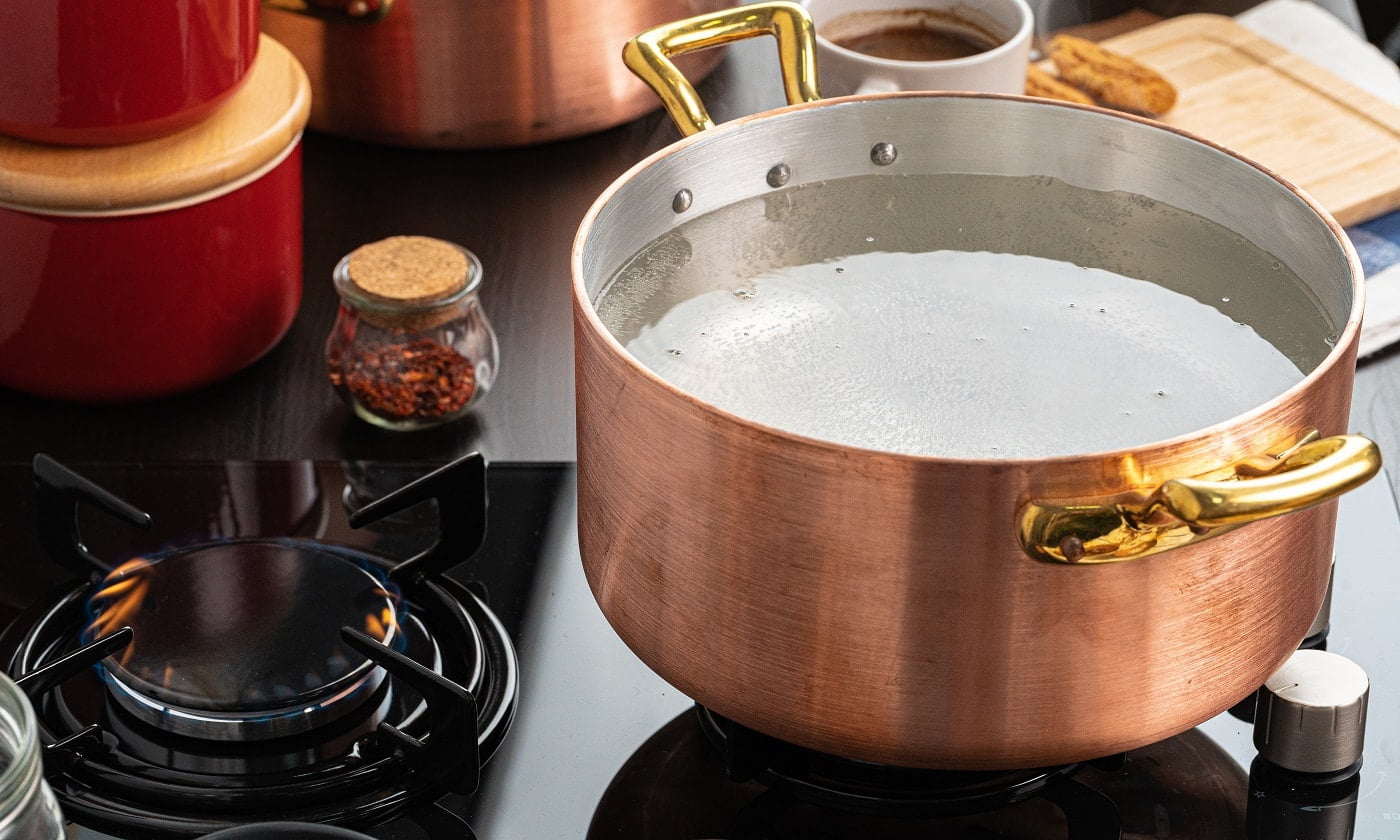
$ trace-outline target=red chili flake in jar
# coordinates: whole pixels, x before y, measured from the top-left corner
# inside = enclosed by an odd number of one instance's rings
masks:
[[[339,388],[342,383],[366,409],[388,419],[435,418],[456,412],[466,406],[475,390],[475,373],[472,363],[454,350],[427,339],[419,339],[408,343],[370,344],[354,348],[339,371],[331,371],[331,383]]]

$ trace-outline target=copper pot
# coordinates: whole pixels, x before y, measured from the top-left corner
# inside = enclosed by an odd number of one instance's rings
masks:
[[[1346,427],[1362,308],[1362,270],[1342,230],[1315,201],[1234,153],[1159,124],[1105,111],[1019,97],[906,93],[816,101],[804,14],[791,4],[774,3],[650,32],[629,46],[630,62],[656,81],[688,137],[643,161],[612,185],[585,216],[573,253],[578,429],[579,535],[586,576],[608,620],[640,658],[681,691],[742,725],[811,748],[858,759],[929,768],[1026,768],[1116,753],[1171,736],[1219,713],[1257,688],[1301,641],[1324,599],[1339,495],[1373,476],[1381,463],[1373,443],[1341,433]],[[1335,345],[1299,384],[1226,422],[1128,450],[1039,459],[968,459],[894,454],[823,442],[746,420],[676,389],[631,357],[593,309],[602,285],[639,249],[688,218],[770,191],[778,162],[794,184],[882,171],[1048,175],[1095,190],[1125,190],[1207,217],[1270,252],[1301,276],[1322,307],[1318,338],[1340,327]],[[703,105],[665,66],[669,51],[698,45],[697,28],[720,40],[773,31],[786,57],[789,99],[809,101],[707,130]]]
[[[574,136],[618,125],[657,107],[653,96],[615,60],[624,41],[640,29],[727,5],[721,0],[648,0],[600,6],[569,0],[516,0],[507,3],[476,0],[398,0],[376,24],[368,25],[315,19],[266,7],[263,29],[289,47],[307,69],[314,90],[310,126],[329,133],[397,145],[452,148],[515,146]],[[696,77],[710,71],[720,56],[700,56],[684,68]]]

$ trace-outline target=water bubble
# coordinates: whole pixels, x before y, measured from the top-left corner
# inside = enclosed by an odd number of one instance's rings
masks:
[[[1076,304],[1071,302],[1070,304],[1069,302],[1069,308],[1076,308]]]
[[[1019,329],[1023,332],[1029,332],[1030,328],[1027,326],[1023,326]]]
[[[1271,262],[1271,268],[1276,270],[1281,268],[1281,263],[1277,261]]]
[[[1099,308],[1098,311],[1101,315],[1106,313],[1106,308]]]
[[[734,291],[733,294],[736,298],[743,300],[752,300],[756,295],[756,291],[749,288],[741,288]]]
[[[1225,296],[1221,298],[1221,302],[1227,302],[1227,303],[1231,301],[1231,299],[1229,296]]]
[[[845,269],[839,266],[835,268],[835,272],[839,274],[844,273]]]
[[[668,355],[676,357],[683,355],[681,349],[671,348],[666,351]]]
[[[864,240],[868,243],[872,243],[875,241],[875,237],[872,235],[867,235]]]
[[[1165,397],[1168,393],[1164,390],[1158,390],[1155,394],[1159,397]]]
[[[1340,333],[1334,332],[1325,337],[1324,342],[1330,347],[1336,345],[1340,337]]]

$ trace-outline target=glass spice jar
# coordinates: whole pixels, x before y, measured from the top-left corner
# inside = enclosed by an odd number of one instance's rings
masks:
[[[32,707],[20,688],[4,674],[0,672],[0,840],[61,840],[65,836],[64,821],[54,795],[43,774],[37,721]]]
[[[341,301],[336,324],[327,342],[326,355],[330,382],[360,418],[389,430],[415,430],[462,418],[492,387],[498,366],[498,342],[477,298],[483,272],[478,258],[468,250],[450,242],[422,236],[398,236],[361,246],[339,262],[332,276]]]

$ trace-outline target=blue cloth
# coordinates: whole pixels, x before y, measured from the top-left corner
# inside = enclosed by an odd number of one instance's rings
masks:
[[[1400,263],[1400,211],[1395,211],[1388,215],[1345,229],[1360,257],[1366,277],[1370,277],[1391,266]]]

